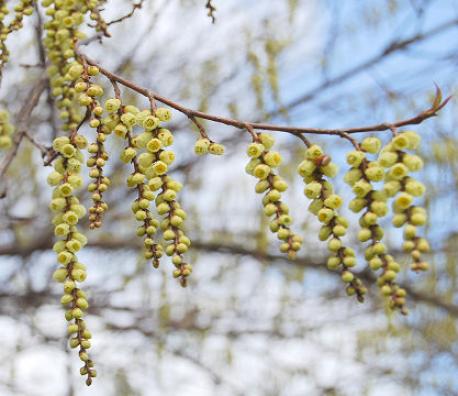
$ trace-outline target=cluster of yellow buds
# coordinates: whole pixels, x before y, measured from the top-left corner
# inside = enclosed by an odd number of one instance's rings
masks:
[[[145,236],[145,258],[151,259],[156,268],[159,264],[159,260],[164,251],[171,259],[176,268],[173,273],[174,277],[179,278],[181,286],[186,286],[188,277],[192,271],[192,266],[184,261],[183,254],[188,250],[191,243],[183,229],[186,214],[177,200],[177,195],[182,187],[181,183],[174,180],[168,175],[168,169],[175,159],[175,153],[168,148],[174,141],[173,134],[167,129],[162,127],[161,123],[169,121],[171,117],[171,110],[164,108],[141,111],[134,106],[122,106],[119,99],[109,99],[105,104],[105,108],[112,113],[111,121],[106,123],[113,126],[115,134],[126,139],[128,145],[122,153],[120,158],[125,162],[132,162],[135,171],[128,177],[128,187],[137,188],[139,194],[132,207],[137,220],[144,223],[137,229],[138,236]],[[160,227],[165,244],[165,248],[153,239]],[[156,210],[162,221],[155,219],[149,208],[154,199]],[[132,129],[136,126],[140,126],[144,131],[135,137]]]
[[[51,18],[43,24],[47,36],[42,40],[50,63],[47,69],[52,93],[56,101],[56,105],[59,110],[59,118],[63,121],[62,130],[69,132],[69,137],[58,137],[54,142],[53,147],[58,156],[54,163],[55,171],[47,178],[51,184],[56,186],[50,208],[57,213],[54,219],[56,237],[62,237],[55,245],[54,249],[58,255],[58,261],[62,266],[53,274],[56,280],[64,283],[64,295],[61,302],[68,307],[65,316],[70,323],[67,331],[72,337],[69,344],[73,348],[79,348],[79,356],[84,364],[80,371],[81,375],[87,376],[86,382],[89,386],[96,375],[92,361],[89,357],[87,351],[90,346],[91,333],[87,330],[85,321],[81,318],[88,307],[86,295],[77,285],[86,278],[86,266],[79,262],[75,254],[86,242],[86,237],[77,230],[76,225],[79,219],[84,216],[86,211],[74,194],[74,190],[80,188],[83,182],[80,173],[84,158],[80,150],[87,147],[87,140],[77,132],[84,118],[75,102],[89,109],[93,115],[92,124],[99,122],[101,113],[95,98],[103,94],[102,88],[89,83],[90,76],[96,75],[98,71],[94,66],[85,67],[78,58],[76,51],[77,41],[86,37],[79,29],[83,22],[86,14],[100,2],[92,0],[81,1],[43,0],[42,4],[46,9],[46,15]],[[92,155],[87,164],[91,168],[90,175],[96,180],[88,186],[94,202],[90,215],[91,229],[100,226],[101,222],[100,216],[107,207],[100,197],[109,184],[109,180],[102,175],[101,169],[107,158],[103,145],[102,131],[98,129],[97,142],[88,149]]]
[[[290,259],[294,259],[301,247],[302,243],[302,238],[291,231],[292,218],[289,213],[289,209],[287,205],[281,201],[281,194],[287,190],[288,186],[285,180],[275,173],[274,169],[280,165],[282,160],[280,153],[270,150],[275,142],[272,136],[267,134],[259,134],[257,137],[258,141],[253,142],[247,149],[247,154],[251,158],[245,169],[247,173],[259,179],[255,189],[258,194],[264,194],[263,200],[264,214],[271,219],[269,225],[271,232],[276,233],[279,240],[281,240],[280,251],[287,254]]]
[[[383,242],[384,230],[379,224],[379,220],[388,214],[387,195],[384,191],[375,190],[372,183],[384,181],[385,171],[379,161],[372,161],[368,159],[367,154],[377,155],[382,147],[381,141],[375,137],[368,137],[363,140],[359,149],[347,154],[347,163],[352,167],[345,176],[345,180],[352,188],[355,198],[351,201],[349,206],[352,211],[356,213],[362,212],[359,221],[361,228],[358,234],[359,241],[371,243],[365,250],[365,257],[373,271],[380,271],[377,277],[377,283],[382,294],[388,298],[388,304],[391,309],[397,309],[403,313],[407,313],[405,302],[406,291],[397,284],[395,280],[400,269],[400,265],[387,252],[387,248]]]
[[[424,208],[418,206],[413,203],[415,197],[421,197],[425,191],[425,186],[420,182],[414,179],[410,174],[418,171],[423,168],[423,161],[418,155],[410,154],[405,150],[416,151],[420,143],[420,139],[419,135],[412,131],[406,131],[395,135],[391,141],[384,149],[380,156],[379,160],[387,169],[384,188],[387,195],[394,198],[392,207],[394,214],[392,222],[395,227],[404,227],[403,237],[405,241],[403,247],[405,251],[410,253],[413,261],[411,268],[415,271],[424,271],[428,269],[428,263],[422,260],[421,254],[429,252],[429,245],[426,239],[417,235],[417,228],[425,225],[427,220],[426,211]]]
[[[152,116],[150,110],[145,110],[141,111],[134,106],[122,106],[121,99],[113,98],[105,101],[105,108],[111,115],[104,120],[105,126],[113,129],[115,134],[126,140],[127,146],[121,154],[121,160],[126,163],[131,163],[133,167],[133,173],[127,178],[127,187],[137,189],[137,197],[132,206],[132,211],[136,219],[141,224],[137,229],[137,235],[143,237],[144,247],[144,255],[147,260],[152,260],[153,267],[159,267],[159,260],[163,254],[163,246],[155,240],[155,236],[159,227],[159,222],[153,215],[150,209],[150,204],[155,198],[155,194],[148,184],[146,175],[153,162],[148,162],[148,152],[139,153],[140,150],[145,148],[148,141],[148,137],[152,138],[151,134],[148,129],[151,125],[155,127],[159,126],[159,120]],[[135,137],[133,133],[134,126],[139,126],[144,129],[143,133]]]
[[[144,114],[142,124],[145,131],[133,141],[138,148],[145,148],[146,152],[138,156],[140,168],[148,180],[148,186],[150,190],[158,193],[155,199],[156,212],[163,217],[160,226],[165,244],[165,253],[170,256],[175,267],[173,274],[174,278],[179,278],[180,283],[184,288],[187,284],[187,279],[192,271],[192,266],[185,262],[183,255],[189,249],[191,242],[185,233],[183,227],[186,214],[177,200],[177,195],[183,186],[168,175],[168,169],[175,159],[175,153],[167,148],[173,144],[173,136],[169,130],[161,127],[161,122],[168,122],[171,118],[171,113],[169,109],[159,108],[152,114]]]
[[[194,147],[194,151],[196,155],[202,156],[206,154],[219,155],[223,155],[225,151],[224,145],[210,141],[208,138],[202,137],[196,141]]]
[[[103,18],[100,11],[103,10],[103,2],[96,0],[91,0],[86,2],[88,8],[90,12],[90,19],[94,21],[95,23],[94,27],[97,32],[102,32],[105,36],[110,37],[110,35],[107,30],[108,26],[107,22]]]
[[[299,165],[297,169],[299,174],[303,179],[306,186],[304,190],[305,196],[313,201],[309,206],[309,211],[315,215],[322,224],[319,234],[319,239],[323,241],[328,241],[328,249],[332,255],[327,260],[327,265],[330,270],[340,271],[342,280],[347,284],[346,289],[347,294],[351,296],[355,295],[359,302],[363,302],[367,290],[360,279],[353,274],[352,269],[357,263],[355,253],[353,249],[344,245],[341,239],[346,233],[349,223],[347,219],[337,212],[342,205],[343,201],[339,195],[335,194],[333,186],[326,178],[332,178],[336,176],[338,169],[329,156],[326,155],[320,146],[316,145],[312,145],[305,151],[305,158]]]
[[[29,16],[33,14],[33,0],[20,0],[18,4],[14,6],[14,16],[12,20],[7,24],[5,24],[5,18],[9,13],[8,7],[2,2],[0,6],[0,74],[3,67],[9,60],[9,51],[6,45],[6,41],[10,33],[20,30],[23,26],[23,20],[25,16]]]
[[[187,216],[185,212],[177,201],[176,196],[183,186],[178,182],[166,175],[162,175],[150,179],[149,184],[152,189],[161,188],[161,192],[157,196],[155,203],[158,214],[163,216],[163,220],[161,221],[160,225],[166,245],[165,251],[167,255],[172,257],[172,262],[176,268],[173,273],[174,277],[180,279],[180,283],[184,288],[187,283],[187,277],[192,273],[192,266],[184,261],[183,254],[187,252],[191,244],[190,240],[183,231],[183,224]]]
[[[88,186],[88,191],[91,192],[91,196],[93,203],[89,211],[90,229],[100,228],[102,224],[103,213],[108,209],[108,204],[103,200],[103,195],[111,183],[110,179],[104,175],[104,166],[109,158],[109,154],[105,149],[105,142],[107,137],[113,130],[104,125],[102,117],[104,110],[98,99],[104,93],[103,88],[99,85],[91,82],[91,78],[97,75],[99,72],[98,68],[94,66],[84,66],[76,62],[68,69],[67,76],[74,81],[74,89],[76,93],[79,104],[87,108],[87,114],[90,114],[89,126],[96,130],[96,141],[88,146],[88,152],[92,155],[87,161],[87,165],[90,169],[89,176],[94,180]]]
[[[85,38],[85,34],[79,30],[84,21],[85,16],[89,11],[88,5],[93,2],[81,1],[43,0],[42,4],[46,9],[46,14],[51,18],[43,24],[47,36],[43,40],[50,64],[47,68],[50,81],[51,91],[56,100],[56,105],[60,112],[59,116],[63,122],[62,129],[69,132],[76,130],[84,118],[75,102],[80,95],[75,86],[75,81],[82,75],[84,68],[77,56],[76,47],[78,41]],[[79,101],[81,105],[85,106],[80,99]]]
[[[54,187],[50,208],[55,214],[53,218],[54,234],[59,239],[54,245],[53,249],[56,253],[60,268],[54,272],[53,277],[56,281],[63,283],[64,294],[61,300],[62,304],[67,307],[65,317],[68,322],[68,333],[71,337],[69,345],[73,348],[79,348],[79,356],[84,365],[80,368],[81,374],[87,376],[86,384],[91,385],[92,378],[96,376],[92,361],[89,357],[87,351],[91,345],[91,335],[83,318],[84,313],[88,308],[87,296],[78,284],[84,281],[87,275],[85,265],[78,261],[76,254],[87,242],[87,238],[78,230],[77,225],[80,219],[85,216],[86,211],[77,198],[75,191],[82,187],[83,180],[80,174],[84,158],[80,150],[86,147],[87,141],[83,136],[75,134],[70,137],[59,137],[54,140],[53,145],[54,150],[61,155],[54,162],[54,170],[48,177],[48,183]]]

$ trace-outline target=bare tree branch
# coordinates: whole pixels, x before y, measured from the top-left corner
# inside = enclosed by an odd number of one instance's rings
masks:
[[[46,90],[46,79],[42,77],[31,90],[26,101],[20,110],[17,125],[17,130],[14,138],[14,142],[13,146],[0,165],[0,182],[2,181],[9,167],[17,154],[22,141],[27,135],[27,127],[33,110],[37,105],[41,95]],[[4,197],[6,193],[6,185],[0,188],[0,198]]]
[[[306,93],[291,101],[283,106],[281,110],[290,110],[313,99],[324,91],[341,83],[369,68],[386,59],[388,55],[392,55],[407,49],[413,45],[427,40],[449,29],[458,26],[458,19],[455,18],[437,26],[423,33],[416,34],[403,40],[396,40],[390,43],[375,56],[345,71],[333,78],[326,80],[322,83],[311,89]],[[270,114],[273,115],[278,112],[274,112]]]
[[[250,128],[257,130],[284,132],[300,135],[305,133],[310,134],[320,134],[333,135],[345,138],[348,138],[348,134],[367,132],[387,131],[396,128],[411,125],[419,124],[427,119],[437,115],[437,112],[443,108],[451,98],[449,97],[439,103],[436,102],[440,94],[440,90],[438,90],[434,104],[432,107],[413,117],[403,120],[366,126],[349,128],[335,129],[330,129],[303,127],[287,126],[243,121],[227,118],[206,113],[188,108],[172,100],[144,88],[129,80],[111,72],[103,67],[97,62],[80,53],[78,54],[91,65],[97,66],[102,74],[112,81],[114,81],[142,95],[151,100],[156,100],[167,105],[184,114],[190,119],[199,118],[235,127],[242,130],[246,130]]]
[[[234,255],[250,256],[258,260],[267,261],[271,263],[279,262],[288,265],[295,265],[325,272],[332,275],[339,276],[337,272],[330,272],[323,261],[310,257],[301,257],[291,261],[282,256],[258,251],[241,245],[233,244],[225,244],[213,242],[208,242],[194,241],[192,247],[194,249],[211,253],[218,253]],[[401,281],[399,285],[406,290],[409,295],[415,300],[441,309],[453,316],[458,318],[458,305],[446,302],[441,296],[428,293],[421,292],[412,288]],[[52,248],[52,236],[45,234],[33,244],[29,244],[23,247],[14,244],[0,248],[0,255],[18,255],[22,257],[26,257],[36,251],[43,250],[47,250]],[[93,247],[111,250],[124,249],[133,249],[137,250],[140,243],[136,240],[115,239],[111,238],[90,242],[87,247]],[[376,279],[370,271],[365,270],[358,273],[359,277],[371,284],[375,284]]]

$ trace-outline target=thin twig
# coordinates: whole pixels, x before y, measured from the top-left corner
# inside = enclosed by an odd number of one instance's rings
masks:
[[[206,132],[206,131],[203,125],[192,115],[188,115],[188,117],[193,123],[197,128],[202,138],[205,138],[211,141],[211,140]]]
[[[357,133],[380,132],[402,127],[419,124],[429,118],[436,116],[438,111],[442,109],[452,97],[447,98],[440,103],[435,102],[433,106],[413,117],[403,120],[359,127],[334,129],[303,127],[280,125],[243,121],[210,114],[188,108],[170,99],[160,95],[140,86],[133,82],[106,69],[94,60],[80,53],[79,55],[85,58],[88,63],[98,67],[101,73],[106,76],[109,80],[114,81],[148,98],[152,97],[158,101],[171,107],[189,117],[205,119],[210,121],[235,127],[246,131],[247,125],[253,129],[258,130],[289,133],[297,135],[307,134],[330,135],[334,135],[348,139],[347,135]],[[436,100],[440,94],[440,89],[436,93]]]
[[[3,179],[9,167],[18,153],[19,147],[22,141],[27,134],[27,124],[29,121],[33,110],[37,105],[42,94],[46,88],[46,79],[42,78],[37,83],[32,89],[28,95],[28,99],[24,104],[20,110],[17,125],[17,131],[14,138],[14,142],[13,146],[0,165],[0,181]],[[6,187],[5,185],[0,193],[0,198],[4,197],[6,193]]]
[[[390,43],[375,56],[359,64],[354,66],[334,77],[326,80],[311,89],[306,93],[291,101],[284,106],[285,110],[290,110],[311,100],[328,89],[342,83],[352,77],[386,59],[388,55],[393,55],[409,48],[413,45],[431,38],[445,31],[458,25],[458,18],[454,18],[423,33],[415,34],[403,40],[396,40]],[[272,116],[280,111],[275,111],[268,115]]]
[[[213,24],[216,22],[215,11],[216,13],[216,7],[213,5],[212,0],[207,0],[206,4],[207,14],[211,19]]]
[[[132,6],[132,10],[127,14],[121,17],[106,23],[107,26],[111,26],[110,25],[122,22],[127,19],[133,16],[133,15],[137,9],[141,9],[143,5],[144,1],[145,0],[141,0],[137,3],[134,3]]]
[[[36,140],[28,131],[24,131],[24,138],[25,138],[30,141],[32,145],[39,149],[42,154],[42,157],[45,158],[49,153],[51,149],[51,148],[45,146],[37,141]]]

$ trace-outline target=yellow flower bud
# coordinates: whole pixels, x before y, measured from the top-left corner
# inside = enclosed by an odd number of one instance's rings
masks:
[[[327,224],[334,218],[335,214],[334,210],[327,208],[323,208],[319,210],[317,216],[319,221],[323,223]]]
[[[322,166],[320,167],[322,173],[326,176],[330,178],[334,178],[337,175],[338,171],[338,167],[337,165],[333,163],[329,163],[328,165]]]
[[[155,153],[161,150],[162,146],[162,142],[158,139],[156,138],[154,138],[150,140],[146,145],[147,150],[152,153]]]
[[[351,169],[345,174],[344,179],[345,183],[346,183],[351,186],[352,186],[361,179],[363,175],[360,169],[354,168],[356,169]]]
[[[247,151],[248,156],[253,157],[251,158],[256,158],[260,157],[263,152],[264,152],[265,148],[262,144],[258,143],[253,143],[248,146]]]
[[[347,154],[346,158],[348,165],[349,165],[355,168],[359,167],[359,166],[362,162],[364,160],[365,156],[364,152],[356,150]]]
[[[333,194],[329,196],[329,197],[325,199],[324,204],[327,207],[333,209],[337,209],[342,205],[343,201],[343,200],[340,196],[336,194]]]
[[[384,171],[382,167],[378,166],[371,166],[366,169],[365,174],[370,181],[379,182],[377,181],[382,181],[384,177]]]
[[[203,139],[198,139],[195,143],[194,147],[194,151],[196,155],[203,155],[208,153],[209,147],[211,143],[210,140],[209,140],[205,138],[201,138]]]
[[[400,163],[397,163],[391,167],[388,173],[389,176],[396,180],[400,180],[405,177],[408,173],[408,169],[404,164]]]
[[[57,269],[53,274],[53,279],[58,282],[63,282],[66,280],[67,274],[67,270],[63,268],[59,268],[61,269]]]
[[[217,155],[223,155],[225,151],[225,149],[223,145],[216,143],[211,143],[208,149],[208,151],[210,154]]]
[[[170,121],[172,117],[172,113],[169,109],[161,107],[162,108],[157,108],[155,115],[161,121],[166,122]]]
[[[352,188],[353,191],[355,195],[359,198],[364,198],[372,189],[372,188],[371,184],[364,180],[360,180],[354,184]]]
[[[166,163],[162,161],[157,161],[152,165],[154,172],[158,175],[162,175],[166,173],[168,169],[168,167]]]
[[[405,193],[401,193],[396,199],[394,203],[395,206],[400,209],[403,210],[407,209],[407,208],[412,204],[413,198],[410,194]]]
[[[368,137],[364,139],[363,140],[361,144],[361,148],[365,151],[372,154],[378,153],[380,150],[382,145],[381,140],[375,137]]]
[[[281,156],[278,152],[270,151],[265,154],[264,154],[263,158],[266,164],[271,167],[277,167],[281,164],[282,160]]]
[[[384,151],[386,152],[381,153],[378,160],[378,161],[382,167],[388,168],[394,165],[398,160],[398,154],[394,152]]]
[[[340,264],[340,260],[338,257],[332,256],[333,257],[329,257],[327,261],[327,268],[330,270],[336,270],[339,268]]]
[[[168,165],[172,164],[175,159],[175,154],[173,151],[165,150],[161,152],[159,156],[159,159]]]
[[[358,233],[358,240],[361,242],[365,242],[371,239],[372,234],[370,229],[366,228],[362,228]]]
[[[313,145],[308,148],[307,149],[305,153],[307,159],[312,160],[314,160],[322,156],[324,153],[321,147],[317,145]]]
[[[408,140],[408,148],[412,150],[413,150],[417,149],[421,141],[421,138],[416,132],[412,131],[404,131],[403,134]]]
[[[419,156],[415,155],[405,154],[403,157],[403,163],[411,172],[415,172],[421,170],[423,167],[423,162],[421,158]]]
[[[308,184],[307,184],[304,190],[304,193],[306,197],[310,199],[314,199],[319,197],[322,189],[322,187],[321,183],[314,181]]]
[[[258,164],[254,169],[253,175],[257,178],[260,179],[266,179],[270,174],[271,170],[269,166],[265,164]]]
[[[160,121],[159,118],[152,116],[147,116],[143,121],[142,125],[145,130],[150,131],[155,129],[160,125]]]
[[[395,150],[403,150],[409,147],[409,137],[404,134],[399,134],[393,138],[391,142],[391,144]]]
[[[169,130],[162,128],[161,128],[157,134],[157,138],[162,141],[163,146],[169,146],[173,144],[174,139],[172,134]]]
[[[273,146],[275,142],[275,139],[270,135],[265,133],[261,133],[259,136],[259,138],[262,144],[265,148],[267,150],[271,149]]]
[[[337,252],[342,246],[342,242],[338,239],[334,238],[328,241],[328,249],[333,252]]]
[[[346,283],[350,283],[354,280],[354,276],[351,272],[347,271],[343,271],[341,276],[342,280]]]
[[[315,171],[316,167],[316,166],[313,162],[308,160],[303,160],[299,165],[297,169],[297,172],[303,177],[309,176],[310,175]]]

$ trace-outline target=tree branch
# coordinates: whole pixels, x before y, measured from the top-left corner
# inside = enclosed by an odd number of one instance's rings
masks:
[[[438,88],[433,106],[413,117],[403,120],[359,127],[334,129],[288,126],[244,121],[224,117],[210,114],[188,108],[170,99],[160,95],[140,86],[133,82],[106,69],[94,60],[79,52],[78,55],[85,59],[88,64],[98,67],[101,73],[109,79],[118,83],[136,92],[150,100],[156,100],[167,105],[184,114],[190,119],[197,118],[203,119],[222,124],[235,127],[244,131],[248,127],[257,130],[280,132],[284,132],[296,135],[308,134],[333,135],[348,139],[348,134],[371,132],[378,132],[390,130],[401,127],[419,124],[427,119],[437,115],[437,112],[447,104],[451,97],[449,97],[439,103],[437,99],[440,98],[441,93]]]
[[[215,14],[216,8],[213,4],[212,0],[207,0],[206,4],[207,14],[211,19],[213,24],[217,21],[216,20]]]
[[[0,166],[0,182],[3,179],[8,169],[18,152],[21,143],[25,136],[34,143],[36,142],[27,134],[27,125],[30,119],[33,110],[38,104],[41,94],[45,91],[47,83],[45,78],[41,78],[31,90],[28,96],[28,100],[24,104],[20,110],[18,117],[17,130],[15,134],[13,147],[11,149],[7,154]],[[6,193],[6,187],[5,185],[1,191],[0,189],[0,198],[4,197]]]
[[[127,19],[133,16],[135,12],[137,9],[141,9],[145,0],[140,0],[138,3],[134,3],[130,12],[123,16],[106,23],[107,26],[122,22]]]
[[[331,275],[340,276],[335,272],[330,272],[323,261],[316,261],[310,257],[301,257],[291,261],[282,256],[258,251],[236,244],[224,244],[213,242],[206,242],[194,241],[192,245],[192,249],[214,253],[248,256],[259,260],[263,260],[271,262],[280,262],[289,265],[296,265],[321,271]],[[409,295],[415,300],[440,309],[452,316],[458,318],[458,305],[444,301],[442,296],[419,292],[402,282],[398,284],[406,290]],[[14,244],[0,248],[0,255],[18,255],[25,258],[35,251],[52,249],[52,237],[46,233],[33,244],[29,244],[25,247]],[[139,245],[137,240],[114,239],[112,238],[89,242],[88,247],[98,248],[111,250],[122,249],[138,249]],[[370,271],[365,270],[358,273],[359,277],[371,284],[375,284],[376,279]]]
[[[391,55],[406,49],[413,45],[431,38],[445,31],[450,28],[458,26],[458,19],[455,18],[433,28],[424,33],[416,34],[404,40],[396,40],[390,43],[377,55],[353,67],[333,78],[326,80],[312,89],[308,92],[293,100],[282,107],[282,110],[290,110],[315,98],[316,96],[329,88],[339,84],[356,75],[362,71],[371,67],[383,60],[389,55]],[[274,112],[269,115],[277,114]]]

